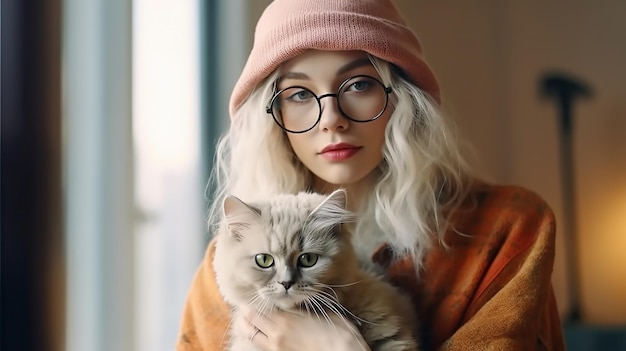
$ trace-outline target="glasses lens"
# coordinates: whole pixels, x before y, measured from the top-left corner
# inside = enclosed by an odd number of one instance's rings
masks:
[[[362,76],[358,76],[350,79],[343,84],[338,97],[340,107],[344,114],[350,118],[357,121],[369,121],[380,116],[386,107],[387,101],[387,95],[385,88],[381,82],[371,77]]]
[[[274,97],[272,105],[272,113],[277,123],[286,130],[293,132],[302,132],[311,129],[317,122],[319,115],[319,104],[313,92],[307,89],[300,87],[291,87],[281,91]]]

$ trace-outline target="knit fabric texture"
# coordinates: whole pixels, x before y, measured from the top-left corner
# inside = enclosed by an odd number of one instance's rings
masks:
[[[436,77],[424,58],[419,40],[406,23],[391,0],[274,0],[263,12],[256,26],[253,47],[240,77],[236,83],[230,99],[229,110],[231,117],[257,86],[261,82],[284,62],[310,49],[337,51],[347,51],[354,50],[363,51],[395,65],[418,87],[429,94],[436,102],[440,104],[440,91]]]

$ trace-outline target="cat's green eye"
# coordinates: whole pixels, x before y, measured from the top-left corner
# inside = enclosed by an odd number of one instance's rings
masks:
[[[267,268],[271,267],[274,263],[274,260],[272,256],[268,254],[257,254],[255,257],[255,261],[258,266],[262,268]]]
[[[298,262],[300,266],[305,267],[311,267],[317,263],[318,259],[318,254],[310,253],[306,253],[301,255],[298,259]]]

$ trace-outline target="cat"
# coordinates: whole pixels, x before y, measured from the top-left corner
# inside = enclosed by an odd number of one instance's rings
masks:
[[[223,203],[225,221],[218,231],[213,263],[218,287],[225,301],[233,307],[229,351],[256,350],[248,335],[238,329],[236,320],[242,317],[237,307],[246,306],[256,309],[262,308],[261,313],[272,309],[295,310],[306,313],[317,314],[322,320],[331,313],[337,313],[355,324],[372,351],[418,351],[420,346],[416,340],[417,321],[411,301],[383,279],[360,265],[352,247],[350,234],[344,223],[353,222],[353,215],[346,208],[346,192],[340,189],[329,195],[303,192],[293,195],[279,195],[263,203],[247,204],[233,196],[227,196]]]

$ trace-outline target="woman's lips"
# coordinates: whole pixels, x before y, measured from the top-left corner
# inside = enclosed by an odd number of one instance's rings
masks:
[[[329,160],[334,161],[342,161],[348,159],[358,152],[361,148],[361,147],[345,143],[340,143],[326,146],[320,153],[321,156]]]

